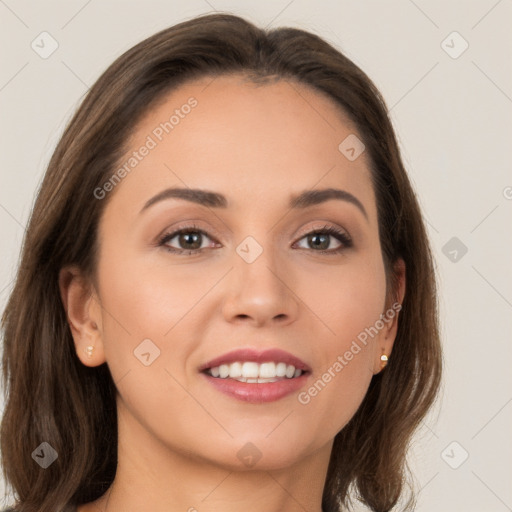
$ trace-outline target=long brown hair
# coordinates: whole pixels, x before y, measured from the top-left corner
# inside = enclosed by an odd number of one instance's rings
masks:
[[[400,500],[407,474],[406,454],[414,432],[434,402],[440,385],[442,364],[433,260],[418,201],[405,171],[384,100],[371,80],[351,60],[318,36],[295,28],[260,29],[242,18],[228,14],[210,14],[185,21],[149,37],[119,57],[94,84],[64,132],[50,160],[29,220],[16,280],[1,321],[4,336],[3,381],[6,405],[1,425],[2,466],[5,481],[15,492],[18,512],[52,512],[64,510],[68,503],[80,505],[102,496],[114,479],[117,462],[117,433],[116,390],[106,363],[93,369],[82,364],[77,356],[58,288],[59,270],[73,263],[92,279],[97,265],[97,225],[108,200],[94,200],[93,192],[111,176],[139,119],[165,95],[188,80],[240,72],[255,82],[278,78],[303,83],[328,96],[354,122],[369,157],[377,203],[381,249],[392,294],[397,290],[393,264],[400,256],[406,262],[406,289],[390,364],[372,379],[368,392],[353,418],[335,437],[322,502],[324,512],[337,512],[355,496],[376,512],[390,511]],[[45,470],[33,461],[33,452],[44,441],[56,450],[59,458]]]

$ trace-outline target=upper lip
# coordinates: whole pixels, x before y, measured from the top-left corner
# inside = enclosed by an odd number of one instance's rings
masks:
[[[289,365],[293,365],[296,369],[311,372],[310,367],[300,359],[292,354],[283,350],[275,348],[260,350],[249,348],[244,348],[231,351],[209,361],[199,367],[199,371],[203,371],[207,369],[220,366],[222,364],[229,364],[235,362],[254,362],[258,363],[273,362],[283,362]]]

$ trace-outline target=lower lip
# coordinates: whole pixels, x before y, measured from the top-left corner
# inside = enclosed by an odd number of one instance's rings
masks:
[[[217,389],[223,393],[239,400],[252,403],[263,403],[276,401],[299,390],[303,386],[308,377],[308,373],[303,373],[301,376],[290,379],[287,378],[279,381],[266,383],[246,383],[228,378],[215,378],[207,374],[203,374],[206,379]]]

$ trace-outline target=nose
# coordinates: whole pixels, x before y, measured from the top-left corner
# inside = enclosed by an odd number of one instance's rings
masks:
[[[223,309],[223,314],[226,321],[233,323],[245,322],[258,327],[275,324],[286,325],[296,321],[299,309],[299,298],[293,290],[294,277],[291,269],[282,259],[278,262],[272,250],[265,249],[255,260],[249,263],[235,252],[233,260],[233,267],[225,283]]]

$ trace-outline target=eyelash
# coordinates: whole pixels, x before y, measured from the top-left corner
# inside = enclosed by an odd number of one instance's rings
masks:
[[[322,234],[331,235],[343,244],[335,250],[318,250],[308,249],[318,254],[335,255],[339,254],[344,250],[353,246],[353,242],[349,235],[331,226],[326,225],[322,228],[319,228],[305,234],[298,240],[301,240],[309,235],[318,234]],[[179,255],[187,255],[198,254],[204,251],[206,248],[195,249],[189,250],[172,248],[166,245],[167,242],[171,240],[177,235],[188,233],[199,233],[211,239],[209,234],[194,224],[190,226],[181,228],[175,231],[163,235],[158,242],[158,246],[162,246],[166,250],[171,253]]]

